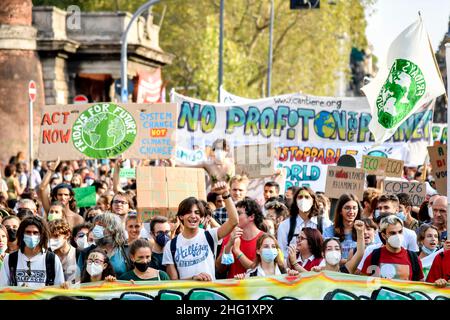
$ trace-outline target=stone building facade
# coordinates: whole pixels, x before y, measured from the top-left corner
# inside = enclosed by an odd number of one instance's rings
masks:
[[[75,7],[69,7],[67,11],[48,6],[32,7],[32,22],[26,27],[9,26],[0,20],[0,64],[2,59],[11,59],[11,49],[22,49],[27,55],[34,55],[36,61],[31,65],[38,71],[20,70],[21,93],[25,98],[21,97],[20,108],[10,108],[0,101],[0,118],[2,112],[13,116],[19,133],[13,143],[0,145],[0,157],[4,160],[19,151],[28,151],[28,132],[27,91],[28,81],[32,79],[37,82],[38,98],[34,107],[34,133],[39,131],[39,119],[43,105],[64,104],[72,104],[75,95],[85,95],[90,102],[111,101],[120,101],[121,37],[133,15],[127,12],[81,12]],[[128,67],[127,72],[129,92],[129,102],[135,101],[136,92],[132,92],[133,85],[137,82],[139,72],[152,73],[156,70],[172,62],[174,56],[163,51],[159,45],[159,36],[160,26],[153,23],[152,15],[147,13],[146,17],[141,16],[135,21],[128,34]],[[10,66],[11,70],[0,72],[0,77],[14,77],[14,68],[23,68],[29,64],[18,61]],[[12,97],[8,104],[17,104],[17,95]],[[0,81],[0,93],[7,89]],[[8,139],[9,134],[2,134],[2,139]],[[35,134],[35,146],[37,146],[37,135]],[[5,37],[10,43],[8,48]]]

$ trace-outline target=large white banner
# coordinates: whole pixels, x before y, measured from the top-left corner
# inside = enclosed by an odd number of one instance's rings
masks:
[[[362,155],[370,155],[387,157],[406,161],[405,165],[423,165],[427,152],[426,148],[432,142],[431,127],[433,101],[423,106],[400,126],[394,135],[383,145],[373,148],[374,140],[368,128],[371,117],[370,109],[366,98],[319,97],[295,93],[256,100],[239,100],[238,96],[228,95],[222,89],[223,97],[230,103],[217,103],[198,100],[172,92],[172,101],[179,104],[177,144],[187,148],[195,146],[210,145],[218,138],[225,138],[232,146],[241,145],[272,143],[278,147],[279,159],[275,164],[276,167],[285,167],[288,173],[286,186],[295,185],[299,186],[308,185],[316,191],[324,191],[325,185],[326,166],[335,164],[342,154],[353,154],[359,163],[362,159]]]

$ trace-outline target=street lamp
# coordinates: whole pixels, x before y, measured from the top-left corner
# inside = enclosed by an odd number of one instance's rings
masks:
[[[127,61],[127,39],[128,33],[134,21],[144,12],[150,7],[157,3],[161,0],[151,0],[139,7],[137,11],[133,15],[131,19],[121,37],[121,99],[122,103],[128,102],[128,96]]]

